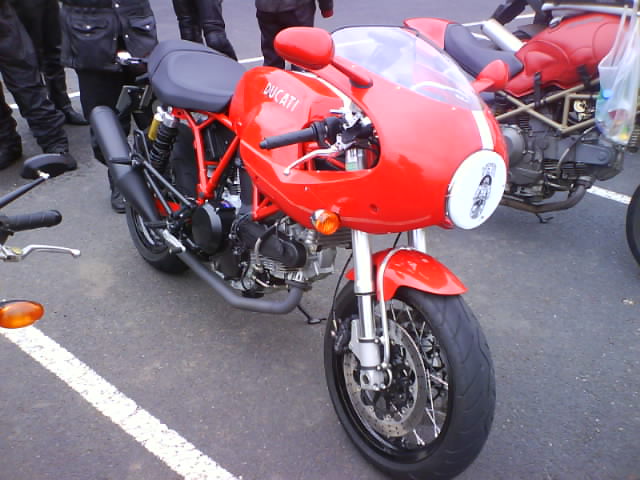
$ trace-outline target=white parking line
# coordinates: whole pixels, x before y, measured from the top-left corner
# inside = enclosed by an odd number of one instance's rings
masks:
[[[627,205],[631,202],[631,197],[627,195],[618,193],[595,186],[592,186],[588,191],[588,192],[601,197],[621,203]]]
[[[95,408],[123,430],[185,480],[239,480],[173,430],[169,428],[143,409],[68,351],[33,326],[21,329],[13,330],[0,329],[0,334],[15,344],[40,364],[70,386]]]

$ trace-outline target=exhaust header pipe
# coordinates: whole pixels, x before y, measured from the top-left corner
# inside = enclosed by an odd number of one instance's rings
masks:
[[[141,216],[146,221],[161,221],[152,195],[147,185],[141,169],[134,168],[131,162],[129,145],[115,112],[107,106],[97,106],[91,111],[90,120],[91,126],[99,147],[105,158],[111,175],[116,185],[124,197]]]
[[[560,201],[535,204],[528,203],[505,194],[501,200],[501,204],[513,208],[535,214],[539,214],[568,209],[576,205],[584,196],[587,190],[587,185],[579,184],[574,192],[568,195],[566,199]]]
[[[275,314],[285,314],[291,312],[299,303],[304,292],[304,284],[298,284],[292,285],[287,296],[281,300],[271,300],[243,297],[239,295],[230,287],[216,274],[210,270],[193,254],[188,251],[184,250],[177,253],[178,257],[195,273],[220,295],[232,306],[236,308],[260,313]]]

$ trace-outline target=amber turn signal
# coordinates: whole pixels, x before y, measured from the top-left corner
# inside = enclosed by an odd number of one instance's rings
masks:
[[[0,327],[14,329],[28,326],[34,323],[42,317],[44,313],[44,307],[39,303],[28,301],[15,301],[0,302]]]
[[[315,229],[322,234],[326,235],[330,235],[336,232],[340,228],[341,224],[340,218],[336,213],[326,210],[317,210],[312,214],[311,219],[312,224]]]

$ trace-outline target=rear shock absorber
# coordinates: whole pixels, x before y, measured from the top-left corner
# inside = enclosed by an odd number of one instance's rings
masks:
[[[153,141],[149,154],[149,159],[153,167],[162,174],[165,170],[168,163],[172,147],[178,133],[178,129],[179,119],[173,116],[170,112],[158,107],[148,134],[149,138]]]

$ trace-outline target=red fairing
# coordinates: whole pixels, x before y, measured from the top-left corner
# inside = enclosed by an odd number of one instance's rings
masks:
[[[354,171],[332,171],[295,168],[288,177],[283,170],[303,153],[303,146],[295,145],[269,150],[261,150],[257,144],[265,137],[305,128],[311,122],[323,118],[329,110],[339,108],[343,103],[325,83],[313,77],[270,68],[256,68],[246,73],[238,86],[230,108],[230,118],[240,138],[240,151],[245,167],[257,188],[297,222],[309,227],[311,214],[318,209],[328,209],[339,214],[344,226],[370,233],[384,233],[406,231],[432,225],[446,226],[445,201],[452,175],[464,159],[483,148],[482,140],[472,112],[433,100],[391,83],[381,77],[373,75],[373,87],[359,88],[351,84],[348,78],[333,67],[329,66],[315,73],[346,92],[370,116],[379,138],[381,154],[378,164],[369,169]],[[496,151],[503,153],[504,144],[494,119],[487,109],[484,116],[489,125]]]
[[[432,257],[418,251],[402,250],[394,254],[389,261],[385,270],[383,285],[384,300],[387,301],[393,298],[398,288],[404,286],[439,295],[457,295],[466,292],[466,287],[455,275],[442,264]],[[390,249],[387,249],[376,253],[373,257],[374,266],[377,271]],[[345,275],[350,281],[354,279],[353,269]]]
[[[411,18],[404,21],[405,25],[418,31],[436,44],[440,48],[444,49],[445,41],[445,33],[448,25],[453,23],[455,23],[447,20],[435,18]]]
[[[512,95],[519,97],[533,93],[535,74],[541,72],[541,87],[556,86],[563,89],[570,88],[582,80],[578,69],[583,65],[592,77],[597,76],[597,65],[610,49],[613,44],[620,20],[618,16],[602,14],[590,14],[567,19],[552,28],[547,28],[527,42],[516,54],[524,66],[524,70],[510,81],[505,90]]]

